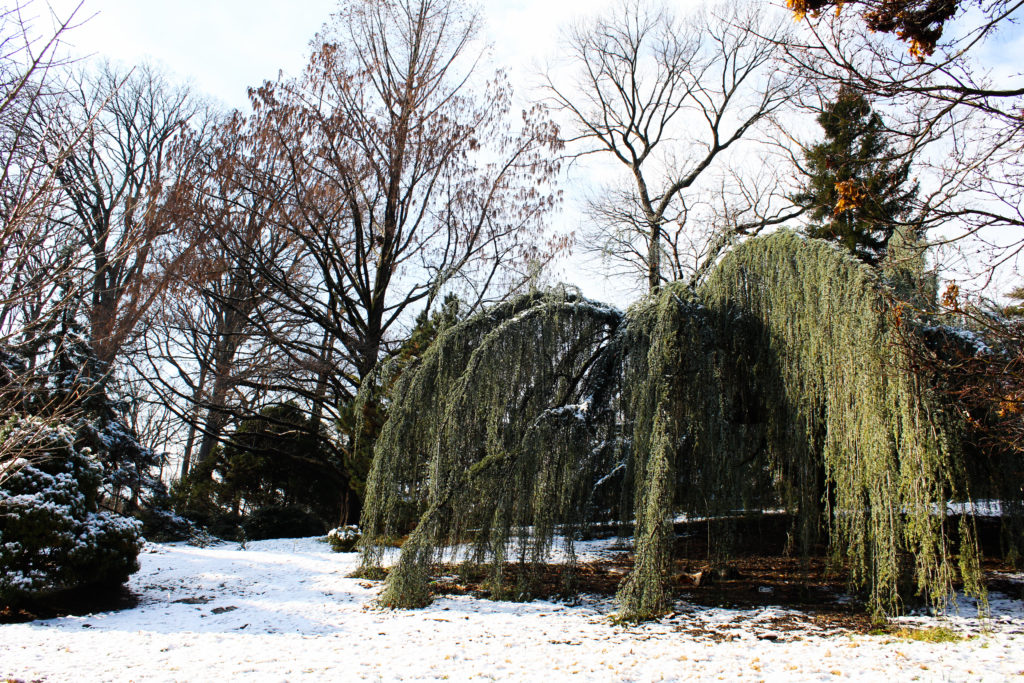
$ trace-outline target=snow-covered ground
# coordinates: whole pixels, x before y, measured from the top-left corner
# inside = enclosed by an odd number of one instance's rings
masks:
[[[676,614],[659,622],[626,628],[610,624],[611,601],[590,598],[572,606],[552,602],[506,603],[463,596],[439,599],[426,610],[382,612],[372,606],[380,584],[346,577],[358,563],[355,554],[334,554],[317,539],[254,541],[243,551],[233,544],[202,549],[185,545],[148,545],[130,587],[141,597],[138,607],[121,611],[0,626],[0,676],[27,681],[303,681],[427,679],[479,679],[553,681],[571,678],[583,681],[716,680],[1024,681],[1024,606],[1021,601],[993,595],[991,619],[983,623],[972,617],[906,619],[914,627],[943,625],[971,638],[961,641],[934,644],[890,636],[855,635],[822,630],[811,617],[778,608],[743,610],[698,608],[680,603]],[[593,543],[582,551],[583,559],[608,551]]]

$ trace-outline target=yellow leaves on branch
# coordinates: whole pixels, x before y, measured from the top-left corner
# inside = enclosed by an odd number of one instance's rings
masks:
[[[909,40],[909,54],[919,61],[922,61],[933,53],[935,47],[925,44],[915,37],[911,37]],[[899,37],[904,38],[902,32]]]
[[[941,299],[941,305],[953,311],[959,311],[959,300],[960,288],[954,283],[949,283],[943,292]]]
[[[834,6],[838,16],[845,4],[857,4],[866,8],[860,13],[869,31],[895,34],[901,40],[908,44],[908,51],[917,61],[922,61],[933,54],[946,22],[953,18],[963,0],[860,0],[787,0],[786,5],[793,12],[795,21],[800,21],[808,16],[817,17],[825,8]]]
[[[801,21],[806,17],[808,10],[806,0],[787,0],[787,7],[794,12],[796,22],[797,21]]]
[[[834,208],[833,215],[837,216],[844,212],[857,209],[862,203],[865,197],[865,193],[853,179],[836,182],[834,186],[837,196],[836,203]]]
[[[794,20],[798,22],[802,20],[809,14],[813,17],[818,16],[822,8],[826,5],[831,4],[835,4],[836,15],[839,15],[844,4],[844,0],[839,0],[833,3],[826,0],[787,0],[786,5],[794,14]]]
[[[1011,392],[1002,397],[998,404],[996,412],[999,418],[1004,418],[1021,414],[1024,410],[1024,393],[1020,392]]]

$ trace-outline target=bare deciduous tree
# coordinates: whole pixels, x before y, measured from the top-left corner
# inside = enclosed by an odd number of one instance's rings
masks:
[[[282,226],[303,243],[316,274],[313,292],[280,280],[280,305],[306,313],[336,345],[329,362],[348,374],[350,391],[367,376],[394,338],[391,333],[416,307],[429,306],[445,290],[459,289],[472,307],[524,282],[531,261],[547,259],[553,245],[545,243],[543,217],[557,199],[549,184],[557,165],[551,152],[558,146],[557,130],[535,110],[525,112],[518,130],[510,122],[511,90],[500,73],[480,90],[475,48],[479,19],[454,0],[353,0],[342,4],[336,24],[317,39],[312,58],[302,79],[265,85],[253,96],[263,134],[283,150],[289,165],[278,179],[293,207]],[[320,343],[310,353],[315,359],[325,351]]]
[[[255,112],[247,127],[254,151],[242,155],[249,201],[262,202],[294,261],[283,259],[263,242],[250,246],[236,235],[242,224],[233,224],[220,246],[259,287],[262,305],[249,311],[247,325],[279,355],[280,376],[263,379],[264,397],[298,399],[314,431],[323,423],[336,423],[381,358],[396,350],[415,313],[456,291],[470,310],[525,285],[543,263],[567,244],[564,238],[546,236],[545,216],[559,197],[551,184],[558,167],[559,133],[538,108],[525,112],[517,123],[511,115],[512,90],[499,71],[486,83],[477,70],[483,52],[478,40],[479,16],[454,0],[348,0],[315,42],[310,61],[302,77],[269,83],[251,93]],[[327,447],[362,471],[369,465],[351,452],[351,433]],[[197,461],[204,461],[220,431],[206,423]],[[204,404],[215,410],[216,390],[208,388]],[[283,319],[291,325],[286,332],[273,329]],[[268,157],[281,163],[259,164]]]
[[[173,86],[151,67],[141,66],[128,73],[104,63],[96,70],[80,70],[62,106],[42,113],[45,118],[59,123],[45,131],[43,150],[58,182],[67,211],[62,218],[86,255],[81,276],[88,289],[87,317],[92,345],[99,360],[109,368],[123,347],[135,339],[145,314],[195,246],[174,238],[178,194],[190,181],[192,160],[172,153],[175,145],[190,125],[204,126],[202,107],[186,89]],[[71,146],[69,136],[77,136],[78,143]]]
[[[649,288],[654,291],[665,279],[679,279],[686,271],[693,272],[687,253],[706,251],[708,245],[694,247],[685,233],[688,216],[695,204],[712,200],[710,195],[690,196],[700,179],[707,178],[735,146],[786,104],[790,81],[771,72],[772,61],[787,32],[783,25],[753,7],[717,8],[680,20],[664,8],[653,9],[643,2],[627,0],[608,15],[571,28],[565,41],[576,79],[562,81],[549,71],[544,78],[545,104],[570,119],[575,126],[572,155],[608,154],[629,170],[631,179],[591,204],[591,217],[598,228],[592,247],[643,270]],[[748,207],[763,215],[756,221],[733,222],[725,231],[753,233],[768,222],[781,222],[795,214],[771,210],[765,214],[764,197],[760,196]]]
[[[183,153],[195,154],[201,180],[192,184],[177,226],[184,242],[195,245],[156,312],[152,333],[147,336],[146,367],[139,369],[159,397],[187,427],[180,476],[187,477],[193,461],[206,464],[231,418],[253,414],[258,408],[258,397],[267,395],[267,386],[283,384],[273,376],[293,370],[276,350],[301,322],[276,306],[262,265],[271,264],[281,279],[297,286],[305,276],[300,244],[286,231],[278,229],[283,202],[263,183],[274,177],[273,166],[284,161],[252,134],[244,118],[236,113],[216,126],[212,135],[194,138],[189,144],[198,148]]]

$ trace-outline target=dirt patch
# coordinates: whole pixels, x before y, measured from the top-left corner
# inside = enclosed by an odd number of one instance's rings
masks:
[[[696,607],[719,607],[738,608],[777,607],[800,612],[770,618],[760,622],[769,633],[764,638],[773,640],[789,631],[805,631],[810,627],[838,631],[868,632],[875,626],[860,604],[842,593],[843,583],[827,571],[826,563],[821,557],[808,562],[796,559],[761,557],[747,557],[730,563],[725,571],[714,571],[696,561],[678,560],[674,566],[685,570],[703,567],[709,577],[699,585],[686,585],[687,579],[673,581],[672,596]],[[572,569],[563,565],[505,565],[501,590],[495,590],[487,568],[468,569],[452,565],[436,566],[432,588],[438,595],[472,595],[477,597],[519,600],[541,599],[572,600],[581,593],[612,598],[632,566],[632,553],[622,552],[606,560],[583,563]],[[716,634],[717,639],[730,639],[720,628],[708,628],[687,618],[687,612],[667,615],[668,620],[679,619],[679,630],[692,635]]]

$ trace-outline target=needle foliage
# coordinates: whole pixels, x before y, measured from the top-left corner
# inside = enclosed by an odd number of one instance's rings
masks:
[[[371,572],[379,563],[383,539],[404,533],[410,514],[418,521],[403,546],[398,564],[390,573],[381,603],[392,606],[419,606],[429,602],[429,568],[449,547],[469,545],[463,560],[473,563],[490,562],[494,594],[507,592],[502,571],[508,558],[529,566],[544,559],[557,532],[582,524],[592,512],[591,498],[614,456],[615,442],[609,435],[616,422],[610,410],[608,379],[616,374],[600,368],[609,361],[603,351],[621,323],[621,312],[566,292],[552,292],[524,295],[443,331],[414,368],[406,369],[396,381],[368,481],[364,520],[364,571]],[[509,589],[525,594],[529,585]]]
[[[796,519],[792,537],[806,551],[823,539],[876,615],[895,613],[909,590],[942,605],[957,579],[981,594],[974,530],[964,517],[953,530],[945,513],[947,501],[968,499],[956,420],[935,400],[931,379],[911,369],[900,327],[907,325],[876,272],[833,245],[784,231],[745,242],[725,257],[697,292],[675,283],[625,313],[563,291],[531,293],[445,329],[419,361],[396,380],[368,482],[362,562],[367,573],[378,569],[387,539],[412,529],[380,599],[385,606],[410,607],[428,604],[431,566],[450,551],[466,563],[489,565],[494,594],[529,594],[529,571],[517,572],[521,583],[511,589],[502,573],[512,560],[527,568],[544,560],[557,536],[564,538],[570,559],[573,539],[591,522],[614,514],[634,526],[635,564],[618,593],[621,620],[650,619],[666,610],[676,516],[682,514],[725,520],[747,512],[782,507]],[[718,546],[728,547],[728,524],[716,524]]]

